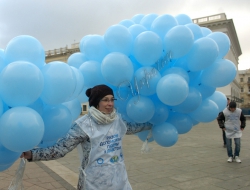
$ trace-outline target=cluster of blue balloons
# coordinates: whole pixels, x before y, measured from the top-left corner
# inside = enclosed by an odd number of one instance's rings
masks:
[[[193,126],[201,122],[209,122],[215,119],[220,111],[224,109],[227,103],[226,96],[222,93],[216,90],[216,88],[225,86],[232,82],[236,75],[236,67],[231,61],[224,59],[230,48],[230,41],[227,35],[221,32],[213,32],[209,29],[193,23],[191,19],[186,14],[181,14],[174,17],[168,14],[161,15],[153,14],[144,15],[138,14],[130,19],[123,20],[119,23],[108,28],[103,36],[97,35],[88,35],[83,37],[80,43],[80,53],[74,53],[68,63],[73,66],[80,69],[83,74],[86,85],[90,87],[102,83],[107,84],[116,91],[118,99],[116,103],[116,107],[123,117],[129,120],[141,123],[144,122],[150,122],[154,124],[152,131],[153,138],[159,145],[167,147],[173,145],[177,142],[179,134],[184,134],[191,130]],[[148,134],[144,132],[138,134],[139,138],[145,140]]]
[[[80,70],[59,61],[52,62],[48,64],[45,63],[45,52],[40,42],[32,36],[23,35],[14,38],[8,43],[6,49],[0,51],[0,142],[0,171],[6,170],[18,159],[22,152],[29,150],[37,146],[43,147],[48,144],[52,144],[65,135],[70,128],[72,121],[79,117],[81,110],[81,103],[77,96],[83,91],[84,80]]]
[[[213,32],[209,29],[193,23],[189,16],[182,14],[175,16],[167,14],[162,15],[152,14],[144,15],[139,13],[130,19],[123,20],[119,23],[108,28],[103,36],[99,35],[90,35],[84,36],[80,42],[80,52],[71,55],[67,64],[80,69],[84,77],[85,86],[90,87],[102,83],[109,85],[116,93],[117,98],[116,107],[118,111],[124,119],[141,123],[144,122],[150,122],[154,124],[152,131],[153,140],[160,145],[166,147],[172,146],[177,142],[179,134],[184,134],[191,130],[193,126],[201,122],[208,122],[212,121],[217,117],[218,113],[224,109],[227,103],[226,96],[222,93],[216,90],[216,88],[225,86],[232,82],[236,75],[237,70],[234,63],[224,58],[230,48],[230,41],[227,35],[221,32]],[[141,140],[145,140],[150,132],[142,132],[137,135]]]
[[[10,167],[22,152],[30,149],[36,146],[45,147],[54,143],[68,131],[72,122],[80,115],[82,103],[87,101],[85,90],[99,84],[105,84],[111,87],[116,94],[117,101],[114,106],[124,119],[140,123],[147,122],[153,123],[152,136],[149,141],[154,141],[160,145],[166,147],[173,146],[178,140],[178,135],[188,133],[198,122],[209,122],[215,119],[219,112],[226,107],[227,100],[224,94],[216,90],[216,88],[225,86],[232,82],[236,75],[236,69],[235,64],[224,58],[230,48],[230,41],[227,35],[221,32],[213,32],[207,28],[199,26],[193,23],[189,16],[182,14],[176,16],[151,14],[146,15],[138,14],[130,19],[123,20],[119,23],[108,28],[103,36],[99,35],[87,35],[82,38],[79,45],[80,51],[71,55],[68,59],[66,64],[57,60],[45,65],[45,54],[41,43],[32,36],[18,36],[10,41],[5,50],[0,50],[0,160],[0,171]],[[139,138],[144,141],[149,135],[149,131],[138,133]]]

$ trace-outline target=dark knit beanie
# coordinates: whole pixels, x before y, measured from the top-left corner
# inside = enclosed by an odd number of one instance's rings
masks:
[[[114,97],[113,90],[111,88],[105,85],[98,85],[88,89],[86,91],[86,95],[89,99],[89,104],[90,108],[92,106],[94,106],[96,109],[99,103],[102,98],[108,95],[113,95]]]

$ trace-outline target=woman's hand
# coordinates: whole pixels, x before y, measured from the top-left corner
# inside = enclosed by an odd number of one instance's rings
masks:
[[[31,151],[25,151],[27,152],[23,152],[20,157],[20,158],[31,159],[32,158],[32,154]]]

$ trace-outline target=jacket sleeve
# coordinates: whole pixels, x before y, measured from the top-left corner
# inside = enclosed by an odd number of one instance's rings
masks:
[[[221,129],[225,128],[224,124],[225,120],[225,116],[224,116],[223,112],[220,112],[217,118],[218,123],[220,128],[223,128]]]
[[[28,161],[52,160],[54,160],[63,157],[69,152],[73,150],[77,145],[84,142],[88,140],[89,138],[85,132],[75,123],[74,123],[69,131],[65,137],[60,140],[54,145],[50,147],[44,148],[31,149],[32,155],[32,159]]]
[[[126,125],[127,129],[127,130],[126,134],[129,135],[133,134],[146,130],[150,130],[152,128],[153,124],[149,123],[150,122],[142,123],[128,122],[125,120],[123,120]]]
[[[241,124],[240,128],[241,126],[241,128],[245,128],[246,124],[246,119],[243,113],[241,112],[240,118]]]

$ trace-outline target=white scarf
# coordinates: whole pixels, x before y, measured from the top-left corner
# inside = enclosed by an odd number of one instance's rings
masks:
[[[101,112],[93,106],[92,105],[89,109],[89,114],[95,119],[98,124],[108,124],[114,121],[115,120],[117,115],[116,112],[115,107],[113,110],[110,114],[105,114]]]

